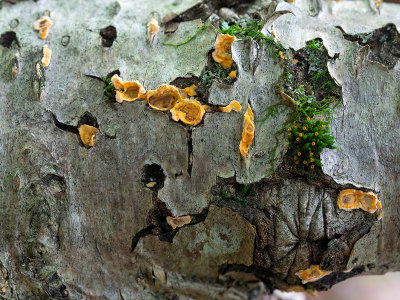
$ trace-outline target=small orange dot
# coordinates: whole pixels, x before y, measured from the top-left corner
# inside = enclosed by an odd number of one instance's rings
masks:
[[[297,155],[300,156],[301,156],[301,152],[298,152]]]
[[[312,142],[311,145],[314,146],[315,146],[315,142]]]
[[[322,117],[318,120],[322,121],[323,120]]]
[[[323,129],[327,126],[324,125],[322,125],[322,129]]]
[[[296,165],[300,164],[299,163],[299,161],[295,161]]]
[[[319,133],[317,132],[315,132],[315,136],[318,136]]]
[[[297,160],[298,159],[297,156],[294,156],[294,160]]]
[[[308,129],[304,126],[303,125],[303,130],[307,130]]]
[[[294,126],[295,129],[297,129],[297,126]]]
[[[297,139],[296,137],[296,141],[300,141],[300,140],[299,136]]]
[[[310,117],[307,117],[307,121],[310,121],[311,120]]]
[[[303,135],[303,133],[299,133],[299,137],[302,137]]]
[[[305,164],[306,166],[307,162],[306,159],[305,161],[304,159],[303,164]]]
[[[314,165],[309,166],[312,168],[310,169],[314,169]]]
[[[289,131],[288,136],[291,136],[291,132],[290,133]]]
[[[309,151],[311,152],[309,152],[310,156],[313,156],[313,152]]]
[[[288,131],[291,131],[292,130],[290,126],[288,129]]]
[[[309,159],[311,160],[309,161],[314,162],[314,159],[312,158]]]

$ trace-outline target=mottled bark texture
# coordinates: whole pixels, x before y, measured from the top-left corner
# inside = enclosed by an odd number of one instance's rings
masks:
[[[60,1],[40,0],[3,2],[0,19],[0,299],[253,299],[276,288],[321,290],[353,275],[400,270],[399,216],[400,190],[400,73],[399,4],[385,3],[376,9],[374,2],[299,0],[293,3],[264,1],[128,0]],[[284,72],[283,61],[272,57],[267,45],[260,47],[250,39],[234,41],[231,49],[238,76],[232,81],[214,80],[209,88],[199,87],[197,99],[211,106],[199,126],[189,127],[172,120],[169,113],[153,110],[140,100],[118,104],[103,95],[104,84],[99,78],[118,72],[124,80],[138,80],[148,91],[172,82],[182,89],[204,79],[205,70],[211,70],[211,53],[218,32],[211,25],[189,43],[178,47],[166,46],[161,42],[180,43],[192,35],[205,23],[219,24],[220,18],[256,17],[266,22],[262,32],[269,37],[274,29],[283,46],[299,53],[299,67],[302,63],[301,54],[308,41],[319,38],[326,49],[327,66],[344,100],[333,112],[331,130],[341,150],[324,150],[321,156],[323,167],[309,176],[295,167],[285,147],[288,142],[285,134],[275,134],[287,121],[290,110],[283,110],[256,124],[255,137],[246,160],[241,157],[239,149],[245,110],[225,114],[215,109],[236,99],[245,108],[250,104],[257,120],[264,116],[263,109],[282,100],[276,92],[275,84]],[[375,192],[383,205],[383,219],[362,210],[343,211],[337,207],[338,192],[348,188]],[[333,273],[318,281],[302,285],[296,273],[314,264]],[[84,147],[79,137],[77,125],[86,124],[99,128],[92,148]],[[32,23],[47,12],[54,23],[46,40],[40,40]],[[152,16],[160,23],[160,31],[151,44],[147,38],[147,24]],[[165,221],[167,217],[191,216],[190,223],[174,229]],[[52,50],[51,64],[45,69],[40,63],[44,43]],[[293,73],[301,78],[299,69]]]

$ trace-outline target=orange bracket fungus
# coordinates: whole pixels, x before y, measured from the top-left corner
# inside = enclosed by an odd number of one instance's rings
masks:
[[[43,48],[43,57],[41,61],[43,66],[43,67],[47,67],[50,63],[51,57],[51,53],[52,53],[50,48],[46,45],[44,45]]]
[[[320,269],[318,265],[312,265],[307,269],[301,270],[296,273],[297,276],[302,280],[302,284],[305,284],[309,282],[314,282],[319,280],[327,275],[328,275],[332,272],[331,271],[327,271],[321,270]]]
[[[215,62],[219,63],[225,68],[229,68],[231,67],[233,62],[231,50],[231,45],[236,39],[236,37],[228,34],[220,34],[217,39],[215,43],[215,50],[212,54],[212,56]]]
[[[39,38],[44,39],[47,37],[49,28],[51,27],[53,23],[49,16],[44,16],[34,22],[33,25],[34,29],[38,31],[39,31],[38,36]]]
[[[241,106],[238,101],[234,100],[230,102],[230,104],[224,107],[219,107],[219,110],[223,112],[228,113],[232,111],[232,110],[239,111],[240,111],[242,107]]]
[[[98,130],[98,128],[88,125],[84,124],[82,125],[80,125],[78,129],[80,136],[81,139],[83,143],[86,147],[92,147],[94,144],[94,138]]]
[[[240,151],[243,157],[246,157],[250,146],[254,138],[255,126],[254,120],[254,116],[250,106],[249,104],[248,107],[247,111],[244,116],[244,126],[242,134],[242,138],[240,144]]]
[[[189,216],[173,217],[167,216],[166,219],[168,224],[174,229],[178,228],[190,223],[192,218]]]
[[[129,81],[125,82],[116,74],[112,76],[111,81],[114,86],[116,90],[116,100],[118,103],[122,103],[124,101],[134,101],[138,99],[144,99],[146,95],[146,92],[143,86],[137,81]]]
[[[380,220],[381,216],[382,205],[380,201],[378,201],[377,196],[372,192],[365,192],[353,189],[345,189],[347,190],[342,190],[339,194],[337,202],[339,208],[348,211],[353,209],[357,209],[361,208],[361,209],[370,213],[374,213],[378,210],[378,217]]]
[[[205,106],[201,105],[201,103],[196,100],[181,99],[170,111],[173,120],[178,122],[180,120],[185,124],[194,126],[200,123],[204,115],[205,111]]]
[[[148,37],[147,37],[150,42],[151,43],[152,43],[156,35],[158,34],[159,30],[159,26],[157,20],[153,18],[151,18],[148,24]]]
[[[182,99],[178,89],[174,86],[163,84],[156,90],[152,90],[147,92],[146,99],[146,103],[152,108],[156,110],[165,111],[172,109],[178,101]]]

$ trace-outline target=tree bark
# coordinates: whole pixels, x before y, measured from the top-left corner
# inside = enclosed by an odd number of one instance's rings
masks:
[[[378,7],[366,1],[327,2],[298,0],[294,3],[263,1],[152,1],[103,1],[59,1],[42,0],[5,3],[0,11],[0,252],[0,299],[256,299],[276,288],[284,290],[323,290],[351,276],[399,270],[400,149],[399,145],[400,123],[399,4],[385,3]],[[239,150],[245,111],[250,104],[257,120],[263,119],[267,107],[284,102],[276,92],[276,84],[285,72],[285,59],[290,60],[297,80],[305,74],[299,67],[309,64],[301,59],[307,40],[322,39],[329,73],[335,81],[343,101],[334,111],[330,128],[340,149],[325,149],[320,156],[323,166],[310,173],[296,167],[289,150],[286,132],[278,136],[277,131],[285,125],[293,109],[284,106],[265,120],[255,124],[255,137],[247,157],[243,159]],[[197,99],[210,107],[199,125],[189,126],[171,119],[170,113],[152,109],[143,101],[117,103],[104,96],[104,78],[116,72],[125,80],[138,80],[146,90],[155,90],[163,84],[172,84],[182,89],[197,83]],[[216,26],[224,17],[259,18],[265,23],[262,33],[281,43],[293,57],[274,58],[267,45],[260,46],[252,39],[242,39],[232,43],[232,55],[238,76],[234,80],[212,79],[212,85],[199,85],[214,65],[211,55],[218,32],[210,25],[187,44],[176,47],[161,44],[184,42],[206,23]],[[347,189],[375,193],[383,207],[383,218],[360,209],[341,210],[337,204],[339,192]],[[313,265],[330,272],[319,280],[303,284],[297,273]],[[47,12],[54,23],[46,40],[40,39],[32,24]],[[83,123],[98,128],[93,147],[84,146],[78,130]],[[160,30],[151,43],[147,37],[147,24],[152,16],[160,23]],[[243,106],[240,112],[223,113],[217,108],[228,104],[235,99]],[[42,65],[42,48],[46,43],[52,51],[50,66]],[[174,229],[166,219],[189,215]]]

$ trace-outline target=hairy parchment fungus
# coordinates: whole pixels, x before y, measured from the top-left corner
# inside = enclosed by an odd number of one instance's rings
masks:
[[[232,65],[233,61],[232,57],[231,46],[232,42],[236,40],[236,37],[228,34],[220,34],[217,39],[215,43],[215,50],[212,54],[212,56],[215,62],[219,63],[225,68],[230,68]]]
[[[328,275],[332,272],[331,271],[327,271],[321,270],[320,269],[318,265],[312,265],[307,269],[301,270],[296,273],[297,276],[302,280],[302,284],[305,284],[309,282],[314,282],[319,280],[327,275]]]
[[[38,31],[39,31],[38,36],[39,38],[43,39],[47,38],[49,29],[52,25],[53,23],[49,16],[44,16],[34,22],[33,25],[34,29]]]
[[[46,67],[50,64],[51,56],[52,53],[50,48],[46,45],[44,45],[43,48],[43,57],[41,61],[44,68],[45,67]]]
[[[361,209],[370,213],[374,213],[378,210],[378,217],[380,220],[381,216],[382,205],[380,201],[378,201],[377,196],[372,192],[364,192],[359,190],[351,189],[343,190],[339,193],[337,203],[339,208],[348,211],[361,208]]]
[[[148,35],[147,37],[150,42],[151,44],[158,33],[159,31],[159,27],[157,19],[151,18],[149,22],[147,28],[148,26]]]
[[[174,229],[178,228],[190,223],[192,218],[188,215],[188,216],[173,217],[167,216],[166,219],[168,224]]]
[[[120,103],[124,101],[134,101],[138,99],[144,99],[146,96],[146,92],[143,86],[137,81],[127,81],[125,82],[116,74],[112,76],[111,81],[114,86],[116,90],[116,101]]]
[[[224,107],[219,107],[219,110],[223,112],[228,113],[232,111],[232,110],[239,111],[240,111],[242,107],[241,106],[238,101],[234,100],[230,102],[230,104]]]
[[[254,115],[250,106],[249,104],[248,107],[247,111],[244,116],[244,126],[242,134],[242,137],[239,148],[242,156],[245,157],[247,156],[249,148],[254,138],[255,126],[254,119]]]
[[[82,125],[80,125],[78,129],[80,136],[81,139],[83,143],[86,147],[92,147],[94,144],[94,138],[98,130],[98,128],[88,125],[84,124]]]
[[[178,101],[182,100],[179,90],[174,86],[163,84],[156,90],[152,90],[147,92],[146,99],[146,103],[152,108],[156,110],[165,111],[172,109]]]
[[[205,111],[205,106],[201,105],[199,101],[191,99],[190,100],[186,99],[181,99],[170,111],[172,115],[172,119],[175,121],[181,121],[185,124],[194,126],[200,123],[204,115]]]

